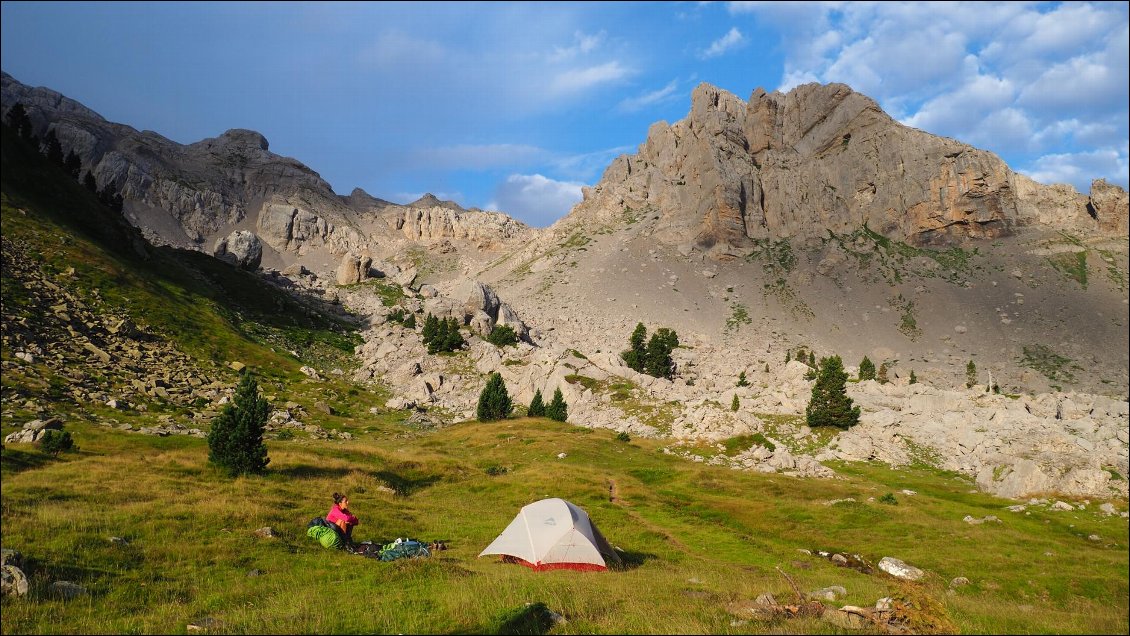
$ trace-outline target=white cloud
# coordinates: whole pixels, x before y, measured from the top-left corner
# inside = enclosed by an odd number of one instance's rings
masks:
[[[549,62],[559,62],[569,60],[580,55],[585,55],[597,49],[600,45],[606,36],[605,31],[601,31],[597,34],[591,35],[586,34],[581,31],[576,31],[574,34],[575,43],[571,46],[567,47],[556,47],[553,53],[548,56]]]
[[[514,167],[530,165],[546,159],[551,153],[536,146],[520,144],[491,144],[479,145],[461,144],[451,146],[422,148],[411,151],[406,161],[412,166],[439,169],[459,169],[484,170],[502,167]]]
[[[673,80],[664,87],[634,97],[626,98],[619,103],[618,110],[625,112],[636,112],[650,106],[670,100],[676,96],[676,91],[678,84],[678,80]]]
[[[550,92],[557,95],[562,95],[580,92],[599,85],[620,82],[632,72],[617,61],[612,61],[600,65],[566,71],[556,76],[550,84]]]
[[[706,49],[700,53],[700,58],[707,59],[719,56],[742,45],[746,41],[743,35],[736,27],[732,27],[725,35],[715,41]]]
[[[608,166],[612,160],[618,156],[635,150],[635,146],[618,146],[586,153],[561,156],[550,162],[558,173],[562,174],[569,178],[587,181],[595,180]]]
[[[1125,147],[1120,151],[1110,148],[1087,152],[1075,153],[1047,154],[1036,159],[1030,167],[1019,171],[1037,181],[1045,184],[1066,183],[1073,185],[1077,190],[1083,193],[1089,192],[1091,179],[1102,177],[1125,188],[1128,184],[1128,159]]]
[[[497,186],[494,198],[485,208],[502,211],[535,227],[546,227],[566,214],[572,207],[582,199],[581,188],[584,183],[557,181],[538,174],[529,175],[513,174]]]

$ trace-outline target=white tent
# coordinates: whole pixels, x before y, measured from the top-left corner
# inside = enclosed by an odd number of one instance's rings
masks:
[[[619,564],[619,557],[607,541],[591,522],[586,512],[573,504],[557,497],[538,501],[523,507],[511,523],[479,556],[494,554],[512,557],[522,564],[535,570],[564,569],[595,571],[607,569],[605,558]]]

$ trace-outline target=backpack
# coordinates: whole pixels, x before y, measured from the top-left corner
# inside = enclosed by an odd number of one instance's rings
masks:
[[[316,517],[308,524],[307,536],[314,539],[327,549],[332,548],[338,549],[342,547],[343,543],[340,534],[340,530],[335,526],[326,522],[324,518]]]
[[[430,551],[426,545],[414,539],[406,539],[398,538],[393,542],[386,545],[379,551],[379,557],[381,561],[392,561],[403,558],[430,557]]]

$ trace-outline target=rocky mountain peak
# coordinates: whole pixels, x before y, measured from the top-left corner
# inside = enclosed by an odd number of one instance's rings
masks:
[[[419,208],[431,208],[438,207],[458,211],[464,211],[463,207],[453,201],[440,199],[431,193],[425,193],[422,197],[408,204],[408,207]]]
[[[1003,237],[1026,225],[1042,225],[1082,232],[1112,232],[1125,225],[1126,210],[1118,205],[1120,187],[1108,192],[1103,183],[1094,201],[1066,187],[1041,185],[1017,174],[992,153],[902,125],[885,113],[875,101],[843,84],[804,84],[784,93],[754,89],[747,103],[723,89],[704,83],[693,89],[688,117],[670,125],[663,121],[652,125],[637,154],[617,157],[574,214],[579,218],[615,219],[643,209],[659,218],[653,234],[659,241],[725,258],[743,253],[756,240],[796,239],[804,243],[826,238],[827,232],[849,233],[865,225],[891,238],[917,245],[951,245],[973,239]]]

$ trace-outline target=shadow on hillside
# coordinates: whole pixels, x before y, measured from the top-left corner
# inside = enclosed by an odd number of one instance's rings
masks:
[[[627,571],[635,569],[641,566],[647,561],[657,557],[652,553],[617,550],[620,557],[620,564],[611,566],[610,569],[616,571]]]
[[[341,478],[350,473],[353,469],[336,467],[328,467],[309,464],[298,464],[272,471],[278,474],[290,478],[296,478],[300,479],[313,478]]]
[[[394,489],[397,495],[404,496],[410,495],[417,491],[432,485],[440,480],[440,476],[431,474],[414,477],[400,474],[386,470],[375,472],[375,477],[385,482],[390,487]]]
[[[54,460],[48,454],[38,451],[30,452],[12,448],[5,446],[0,457],[0,472],[4,475],[14,474],[32,469],[38,468]]]

